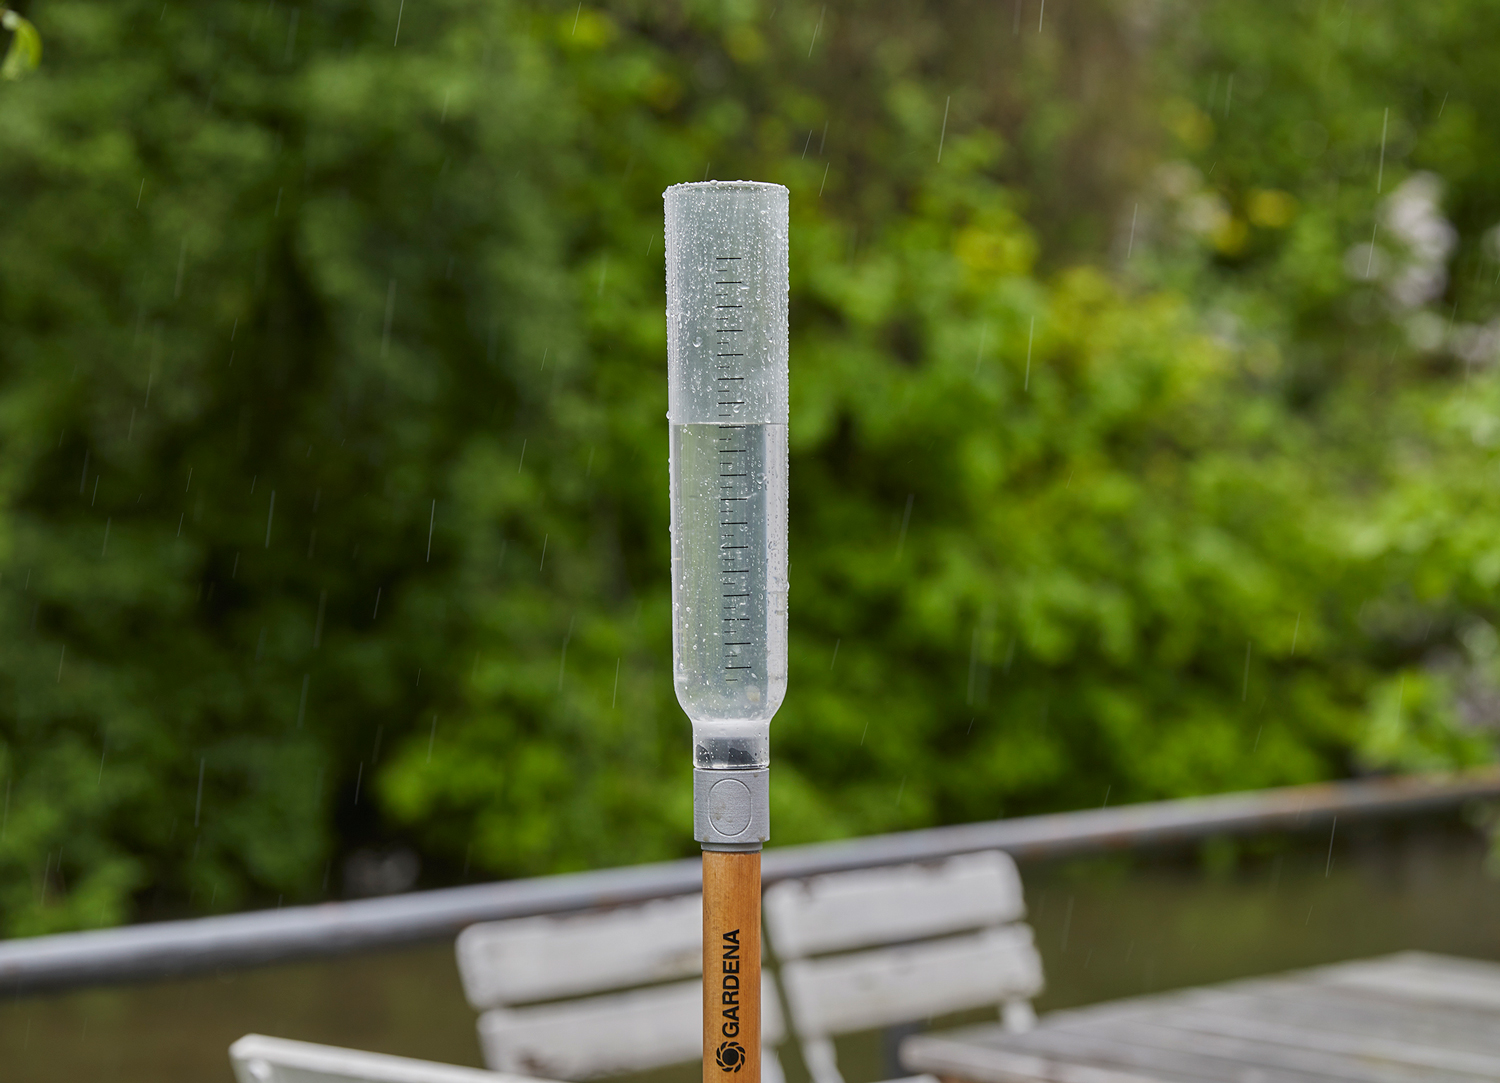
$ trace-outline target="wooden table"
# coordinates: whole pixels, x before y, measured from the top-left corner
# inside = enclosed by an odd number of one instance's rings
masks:
[[[900,1048],[907,1069],[982,1083],[1334,1083],[1473,1083],[1500,1080],[1500,964],[1411,952],[1375,959],[1050,1013],[1024,1034],[1009,1033],[997,1024],[909,1037]]]

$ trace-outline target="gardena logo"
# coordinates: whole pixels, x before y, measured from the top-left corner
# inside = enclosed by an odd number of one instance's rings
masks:
[[[734,1039],[740,1035],[740,955],[739,928],[722,934],[721,979],[721,1034],[726,1039]],[[719,1047],[717,1056],[720,1066],[727,1071],[738,1071],[744,1057],[744,1050],[738,1043],[726,1042]],[[737,1059],[727,1063],[725,1057],[732,1053]]]
[[[720,1068],[727,1073],[738,1073],[745,1062],[746,1056],[744,1048],[738,1042],[726,1041],[720,1044],[716,1052],[716,1060]]]

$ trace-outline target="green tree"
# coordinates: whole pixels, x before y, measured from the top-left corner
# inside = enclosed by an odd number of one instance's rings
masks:
[[[1184,301],[1157,288],[1120,290],[1093,270],[1036,273],[1038,246],[1002,176],[1017,171],[1004,144],[979,125],[943,127],[951,103],[923,79],[924,51],[894,48],[878,71],[805,65],[820,12],[792,7],[774,23],[743,12],[560,12],[536,25],[555,45],[578,100],[591,170],[566,194],[577,236],[578,296],[588,315],[600,422],[617,440],[591,443],[587,461],[631,455],[593,503],[604,525],[550,536],[556,573],[478,634],[474,677],[450,724],[412,738],[382,780],[389,807],[434,852],[463,853],[502,870],[537,871],[684,852],[687,816],[685,726],[669,700],[664,490],[648,464],[661,461],[660,188],[699,172],[779,180],[793,189],[792,693],[776,724],[776,838],[784,842],[1034,810],[1314,779],[1361,768],[1371,693],[1389,670],[1360,634],[1359,603],[1385,586],[1378,568],[1348,545],[1354,504],[1339,472],[1306,469],[1318,435],[1263,372],[1264,353],[1213,334]],[[822,161],[817,119],[857,101],[854,127]],[[923,40],[883,7],[861,31],[884,40]],[[552,640],[518,641],[550,601]],[[1442,763],[1482,754],[1463,741],[1444,743]],[[838,103],[809,98],[821,80],[844,88]],[[593,555],[607,537],[610,566]]]
[[[1343,507],[1341,553],[1369,568],[1376,580],[1345,601],[1358,617],[1342,638],[1374,667],[1366,682],[1367,728],[1355,745],[1365,766],[1431,767],[1494,752],[1500,672],[1491,645],[1497,622],[1493,511],[1481,494],[1494,472],[1497,334],[1496,232],[1500,206],[1489,180],[1500,160],[1500,129],[1485,106],[1498,89],[1489,49],[1498,16],[1485,5],[1455,0],[1414,9],[1385,1],[1352,8],[1290,8],[1272,13],[1221,3],[1179,6],[1164,38],[1160,98],[1170,160],[1140,192],[1143,227],[1130,273],[1144,283],[1178,288],[1216,325],[1231,329],[1262,384],[1307,436],[1304,463],[1326,477]]]
[[[274,9],[222,3],[182,9],[111,1],[52,10],[53,70],[12,89],[0,117],[0,183],[14,209],[0,222],[5,530],[0,770],[7,796],[0,846],[0,910],[11,933],[121,920],[140,902],[166,910],[318,896],[338,831],[359,840],[378,756],[459,664],[464,599],[443,588],[463,546],[452,487],[482,446],[518,447],[552,376],[535,365],[550,342],[555,362],[570,363],[560,251],[545,192],[567,125],[549,101],[545,64],[503,4],[431,4],[396,31],[398,5]]]
[[[1326,777],[1384,765],[1460,763],[1488,753],[1460,709],[1491,641],[1474,619],[1492,573],[1486,533],[1450,530],[1484,485],[1473,441],[1489,382],[1437,350],[1382,368],[1392,329],[1438,304],[1381,315],[1402,261],[1366,282],[1346,270],[1376,211],[1293,156],[1307,100],[1250,64],[1298,14],[1168,22],[1143,39],[1127,7],[1059,13],[1025,35],[991,6],[758,4],[332,3],[305,8],[83,0],[48,9],[48,70],[8,89],[0,120],[0,464],[0,786],[0,919],[12,934],[338,892],[336,861],[354,847],[404,841],[422,850],[429,882],[613,864],[690,852],[688,728],[670,690],[661,190],[676,181],[749,175],[788,184],[793,204],[792,691],[775,727],[777,842]],[[1391,45],[1391,67],[1332,77],[1318,94],[1377,100],[1401,55],[1439,64],[1461,23],[1423,14],[1434,30]],[[1437,627],[1460,666],[1423,665],[1412,614],[1465,614]],[[1441,153],[1491,154],[1471,115]],[[1364,163],[1376,147],[1364,122],[1340,161]],[[1411,179],[1393,151],[1391,184]]]

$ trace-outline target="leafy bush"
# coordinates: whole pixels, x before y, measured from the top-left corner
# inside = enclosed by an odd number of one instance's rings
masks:
[[[291,8],[76,0],[45,8],[49,65],[6,93],[0,116],[0,322],[1,524],[0,707],[0,912],[10,934],[319,896],[341,890],[336,862],[360,846],[416,845],[430,884],[689,854],[688,728],[670,686],[661,189],[685,178],[751,176],[788,184],[793,203],[792,690],[775,726],[777,842],[1327,777],[1377,766],[1463,763],[1488,753],[1473,719],[1486,694],[1488,534],[1450,529],[1482,491],[1471,434],[1493,392],[1486,366],[1462,376],[1442,350],[1385,360],[1395,318],[1345,263],[1370,221],[1314,171],[1256,174],[1256,147],[1287,142],[1307,101],[1263,75],[1240,132],[1194,101],[1209,69],[1275,59],[1274,40],[1231,5],[1138,47],[1128,16],[1067,15],[1029,39],[984,7],[931,11],[873,4],[841,22],[820,5],[533,6],[464,0]],[[1378,96],[1391,75],[1337,70],[1316,101]],[[1433,57],[1460,31],[1445,23],[1409,49]],[[1416,614],[1438,631],[1425,646],[1407,635]],[[1160,156],[1120,137],[1152,136],[1160,113]],[[1484,156],[1475,115],[1457,141]],[[1407,180],[1404,153],[1389,156],[1391,185]],[[1089,56],[1119,93],[1089,82]]]

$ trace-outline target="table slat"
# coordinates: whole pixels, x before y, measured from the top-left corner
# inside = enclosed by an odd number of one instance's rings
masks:
[[[1332,1034],[1360,1037],[1377,1034],[1412,1042],[1483,1054],[1500,1055],[1500,1029],[1492,1013],[1457,1012],[1452,1010],[1394,1010],[1388,1001],[1378,1000],[1373,1003],[1343,989],[1311,989],[1291,985],[1274,993],[1206,990],[1188,1003],[1192,1008],[1236,1017],[1301,1027],[1314,1015],[1320,1027]]]
[[[994,1025],[908,1038],[901,1048],[906,1067],[986,1083],[1434,1083],[1500,1083],[1500,965],[1413,952],[1388,957],[1139,998],[1049,1014],[1028,1034],[1014,1034]]]
[[[1476,1083],[1473,1075],[1390,1063],[1356,1055],[1340,1054],[1210,1033],[1185,1031],[1160,1022],[1140,1021],[1128,1024],[1077,1030],[1040,1029],[1025,1036],[1020,1048],[1066,1057],[1086,1049],[1094,1060],[1178,1072],[1196,1079],[1239,1083],[1260,1070],[1268,1083],[1317,1083],[1357,1080],[1361,1083]]]

